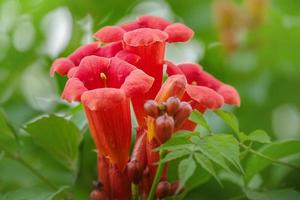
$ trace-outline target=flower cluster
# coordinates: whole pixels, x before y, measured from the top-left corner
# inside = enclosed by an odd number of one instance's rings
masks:
[[[135,21],[117,26],[107,26],[102,28],[94,34],[96,41],[81,47],[67,57],[55,60],[50,70],[50,75],[53,76],[55,72],[63,76],[67,76],[68,80],[61,97],[69,102],[77,101],[82,103],[88,120],[90,130],[98,152],[98,178],[101,186],[91,194],[91,199],[131,199],[131,183],[137,184],[144,199],[148,196],[156,171],[156,164],[159,160],[159,153],[152,150],[167,141],[177,130],[195,130],[196,124],[187,119],[194,108],[202,112],[208,109],[220,109],[225,103],[239,106],[240,100],[238,93],[232,86],[223,83],[205,71],[197,64],[190,63],[175,65],[170,61],[166,61],[164,56],[167,43],[185,42],[193,37],[193,31],[182,23],[172,23],[156,16],[142,16]],[[175,194],[179,186],[178,182],[171,183],[167,182],[167,166],[155,193],[158,199]],[[131,121],[130,103],[132,104],[138,124],[136,131],[136,139],[132,154],[130,152],[132,128]],[[167,65],[167,80],[163,83],[163,65]]]

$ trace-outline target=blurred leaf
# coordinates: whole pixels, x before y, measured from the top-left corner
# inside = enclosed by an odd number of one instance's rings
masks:
[[[0,111],[0,126],[1,132],[0,137],[6,138],[15,139],[15,137],[13,131],[12,131],[10,126],[6,118],[4,111],[1,108]]]
[[[8,151],[11,153],[15,150],[16,146],[15,136],[11,126],[7,120],[4,112],[1,108],[0,110],[0,150],[3,150]]]
[[[231,163],[238,169],[242,172],[243,172],[243,170],[240,163],[240,157],[239,159],[240,154],[239,145],[238,141],[231,135],[220,134],[216,134],[216,135],[204,137],[203,139],[213,146],[213,148],[221,154],[222,154],[223,157]]]
[[[200,151],[201,152],[208,158],[223,168],[229,172],[231,172],[230,168],[227,165],[227,164],[224,159],[222,155],[213,147],[209,144],[203,142],[202,141],[198,147]]]
[[[183,137],[188,137],[194,134],[192,133],[194,132],[189,131],[181,130],[176,132],[175,132],[172,137],[180,137],[178,138]]]
[[[177,159],[190,154],[191,152],[185,149],[180,149],[182,150],[178,150],[170,152],[161,160],[158,162],[163,163],[168,162],[172,160]]]
[[[203,115],[203,114],[196,110],[195,110],[191,113],[190,120],[205,128],[206,130],[210,131],[210,128],[207,122],[207,121]]]
[[[177,146],[182,145],[187,145],[187,147],[190,143],[189,139],[188,139],[184,137],[177,137],[173,135],[168,141],[159,147],[155,149],[154,150],[154,151],[158,151],[159,149],[163,149],[168,150],[166,149],[172,148],[177,145]]]
[[[196,168],[196,164],[191,155],[190,157],[183,160],[179,163],[178,170],[178,174],[180,182],[184,185],[186,185],[185,184],[193,174]]]
[[[238,134],[240,132],[239,129],[239,124],[238,120],[234,114],[230,112],[219,110],[215,111],[216,114],[221,118],[222,118],[227,125],[234,130],[234,132]]]
[[[203,155],[204,154],[199,153],[195,153],[194,155],[196,160],[204,170],[205,170],[209,173],[222,185],[221,182],[217,176],[217,175],[213,166],[212,162]]]
[[[0,197],[0,200],[36,200],[52,200],[66,189],[68,188],[68,186],[64,186],[55,191],[51,191],[51,190],[39,187],[26,188],[22,188],[14,191],[9,192],[3,195],[1,199]]]
[[[298,154],[300,153],[300,141],[298,140],[291,140],[289,141],[278,142],[270,144],[269,144],[259,150],[259,152],[274,159],[281,159],[291,155]],[[258,173],[267,167],[271,164],[272,164],[272,161],[262,158],[261,157],[256,155],[252,155],[247,161],[245,169],[246,179],[248,181],[256,174]]]
[[[300,198],[300,194],[298,191],[291,189],[273,190],[262,192],[258,192],[250,190],[246,189],[248,190],[244,190],[245,193],[248,199],[253,200],[299,200]]]
[[[64,165],[67,169],[74,170],[76,166],[78,158],[78,149],[81,139],[81,135],[77,127],[70,121],[64,118],[53,115],[44,116],[37,119],[33,121],[28,123],[25,128],[26,131],[31,134],[32,137],[35,144],[41,147],[45,150],[51,155],[59,162]]]
[[[183,150],[183,149],[193,151],[194,147],[194,145],[192,144],[181,144],[183,145],[178,145],[166,146],[162,145],[158,148],[153,150],[156,151],[162,150],[166,151],[170,151]]]
[[[248,135],[247,139],[253,141],[261,143],[270,143],[271,141],[269,136],[265,131],[261,130],[256,130],[252,132]]]

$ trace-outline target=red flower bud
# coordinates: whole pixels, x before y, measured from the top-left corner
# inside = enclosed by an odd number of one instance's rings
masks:
[[[161,181],[157,186],[156,191],[156,195],[158,199],[161,199],[166,197],[169,196],[171,190],[171,186],[169,182],[167,181]]]
[[[138,161],[134,160],[132,161],[130,161],[127,165],[127,174],[129,181],[135,183],[133,184],[138,184],[141,179],[143,174],[143,170],[141,165]]]
[[[171,196],[181,194],[184,190],[184,188],[179,181],[174,181],[176,182],[171,183],[170,191],[169,195]]]
[[[190,104],[186,102],[181,102],[180,104],[180,108],[178,110],[175,114],[174,117],[175,125],[175,129],[181,128],[180,127],[185,121],[187,119],[191,113],[192,112],[192,108]]]
[[[149,100],[144,104],[144,108],[147,114],[148,115],[154,118],[158,117],[159,115],[159,108],[157,103],[153,100]]]
[[[180,100],[178,98],[174,97],[171,97],[167,100],[166,105],[166,111],[168,114],[168,115],[172,116],[176,113],[180,106]]]
[[[163,143],[167,141],[171,136],[174,130],[174,119],[166,114],[161,116],[160,116],[156,119],[155,126],[156,136],[160,143]]]
[[[96,189],[94,190],[90,193],[90,199],[93,200],[109,200],[108,196],[107,195],[104,191],[101,191]]]

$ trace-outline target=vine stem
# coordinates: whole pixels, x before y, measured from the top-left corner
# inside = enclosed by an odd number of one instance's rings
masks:
[[[300,166],[295,165],[290,163],[279,160],[277,160],[268,156],[257,151],[256,151],[250,147],[244,144],[240,143],[240,146],[254,154],[260,157],[270,161],[274,163],[278,163],[277,164],[286,166],[291,168],[295,170],[300,172]]]
[[[156,188],[160,180],[160,178],[162,174],[164,166],[164,163],[163,162],[159,162],[156,172],[151,188],[150,192],[148,196],[147,200],[153,200],[155,195]],[[160,150],[160,160],[164,157],[165,153],[165,151],[164,150]]]

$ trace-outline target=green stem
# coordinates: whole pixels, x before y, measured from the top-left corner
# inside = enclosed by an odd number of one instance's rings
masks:
[[[153,200],[155,195],[156,188],[160,180],[160,178],[162,174],[164,166],[164,163],[160,162],[159,162],[155,176],[152,184],[150,192],[148,196],[147,200]],[[164,156],[165,152],[166,151],[161,150],[160,153],[160,160],[162,160]]]
[[[277,164],[289,167],[295,170],[300,172],[300,166],[295,165],[290,163],[279,160],[277,160],[268,156],[257,151],[256,151],[250,147],[241,143],[240,142],[240,146],[244,148],[250,152],[260,157],[270,161],[274,163],[278,163]]]
[[[138,185],[132,183],[131,187],[132,193],[132,200],[138,200],[139,198],[139,190]]]

